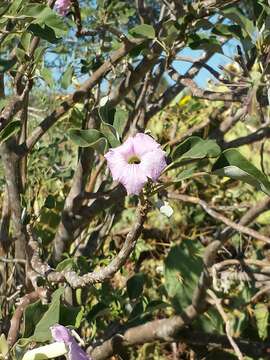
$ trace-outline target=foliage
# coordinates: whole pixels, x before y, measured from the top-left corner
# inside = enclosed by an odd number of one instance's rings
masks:
[[[270,202],[269,121],[270,117],[269,66],[269,34],[270,9],[268,1],[234,1],[165,1],[89,0],[71,1],[66,17],[58,14],[51,0],[4,0],[0,5],[0,143],[1,149],[0,182],[1,191],[0,254],[0,358],[22,359],[29,350],[52,342],[50,326],[59,323],[77,331],[92,358],[104,359],[116,354],[125,359],[215,358],[216,354],[225,359],[238,358],[228,339],[231,335],[245,358],[266,358],[269,347],[269,212]],[[166,154],[167,166],[156,182],[148,180],[139,196],[127,196],[124,188],[112,180],[104,155],[111,148],[116,148],[138,132],[145,132],[157,140]],[[227,318],[209,295],[208,289],[214,291]],[[119,345],[110,350],[102,344],[111,338]],[[216,241],[221,241],[215,253],[210,246]]]

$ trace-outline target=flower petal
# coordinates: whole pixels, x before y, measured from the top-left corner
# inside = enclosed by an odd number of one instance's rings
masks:
[[[159,148],[149,152],[145,153],[141,158],[141,168],[144,173],[148,177],[155,181],[157,180],[164,169],[167,166],[165,156],[165,152]]]
[[[69,360],[91,360],[91,359],[80,347],[76,342],[74,339],[73,340],[69,345],[69,350],[68,357],[69,355]]]
[[[68,355],[68,359],[71,360],[92,360],[80,347],[75,340],[68,329],[61,325],[57,324],[50,328],[52,335],[53,339],[57,341],[58,342],[64,342],[68,348],[69,350]]]
[[[145,184],[150,177],[154,181],[156,181],[165,167],[166,167],[165,152],[161,150],[160,145],[148,135],[139,132],[134,138],[130,137],[120,146],[109,150],[105,157],[114,180],[120,182],[126,189],[128,194],[134,194],[138,195]],[[128,162],[131,157],[137,157],[141,160],[139,164],[131,163]]]
[[[127,194],[131,195],[132,194],[138,195],[143,187],[145,183],[147,183],[148,180],[146,175],[141,167],[141,163],[139,164],[127,164],[122,170],[122,175],[120,179],[119,178],[119,182],[123,184],[127,191]]]
[[[51,327],[50,326],[51,333],[54,340],[59,342],[63,342],[67,343],[73,340],[73,338],[71,334],[70,335],[70,331],[63,326],[58,324],[55,325]]]
[[[128,161],[129,158],[135,155],[134,148],[134,141],[133,137],[129,137],[123,144],[117,147],[110,150],[111,151],[115,152],[113,153],[118,153],[120,154]]]
[[[140,157],[146,153],[154,150],[158,148],[160,148],[160,144],[157,143],[153,138],[148,135],[141,133],[137,133],[133,139],[133,145],[135,154]]]
[[[115,150],[116,149],[111,149],[107,154],[106,152],[105,157],[107,161],[109,169],[110,169],[114,181],[120,181],[123,175],[123,170],[128,164],[123,155]]]

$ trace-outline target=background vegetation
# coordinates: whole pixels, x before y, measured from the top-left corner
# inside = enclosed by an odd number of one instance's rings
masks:
[[[0,358],[21,359],[27,350],[51,341],[50,326],[57,323],[74,328],[83,340],[83,346],[94,360],[110,358],[131,359],[268,359],[270,351],[269,330],[269,308],[270,276],[269,253],[270,185],[269,138],[270,134],[269,41],[270,7],[266,0],[145,1],[111,0],[72,0],[66,16],[59,16],[54,7],[55,1],[3,0],[0,5],[0,128],[1,154],[0,175],[1,197],[0,252]],[[149,184],[140,200],[138,196],[127,196],[124,187],[113,182],[103,154],[111,147],[117,146],[130,136],[145,131],[156,139],[166,151],[168,166],[156,184]]]

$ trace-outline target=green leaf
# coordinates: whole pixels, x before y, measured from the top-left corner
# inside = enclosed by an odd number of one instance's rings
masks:
[[[26,6],[25,6],[20,13],[19,16],[25,16],[30,17],[35,19],[34,23],[42,26],[43,27],[45,25],[53,30],[56,35],[57,36],[61,36],[59,37],[66,35],[67,29],[63,19],[53,10],[48,6],[40,4],[30,4]]]
[[[194,34],[189,35],[188,40],[188,45],[192,50],[196,50],[200,49],[205,50],[209,50],[218,52],[222,53],[222,48],[220,42],[216,37],[217,36],[208,36],[204,34],[192,33]]]
[[[210,309],[195,320],[194,323],[195,327],[198,328],[207,333],[215,333],[224,334],[223,327],[224,327],[224,323],[218,311],[214,308],[210,308]]]
[[[9,60],[1,59],[0,60],[0,73],[1,73],[5,72],[9,70],[14,66],[16,62],[16,58],[15,57]]]
[[[63,74],[61,78],[61,86],[65,89],[67,89],[72,83],[72,79],[74,71],[73,66],[71,65],[69,65]]]
[[[35,327],[41,319],[44,313],[48,310],[48,306],[47,305],[43,305],[40,300],[39,300],[34,303],[30,304],[29,304],[25,310],[24,315],[24,320],[23,329],[24,327],[23,336],[25,338],[27,338],[33,335]]]
[[[255,305],[254,313],[257,325],[259,337],[263,340],[264,340],[267,338],[268,334],[268,325],[269,313],[267,305],[263,303],[259,303]]]
[[[219,156],[220,152],[220,148],[218,144],[213,140],[205,140],[201,138],[196,136],[192,136],[187,139],[177,146],[173,151],[171,156],[173,161],[178,164],[180,163],[184,163],[187,161],[206,158],[211,158]]]
[[[114,127],[111,125],[102,121],[100,125],[100,130],[102,133],[106,138],[112,147],[116,147],[120,145],[121,144],[116,131]]]
[[[130,35],[137,38],[141,38],[154,39],[155,37],[155,30],[151,25],[145,24],[140,25],[136,26],[128,31]]]
[[[75,266],[74,260],[72,258],[69,258],[65,259],[58,264],[56,268],[56,271],[61,272],[59,271],[68,270],[72,270],[70,269],[74,270]]]
[[[213,30],[211,31],[215,34],[224,36],[229,37],[235,36],[235,37],[239,38],[242,36],[241,27],[238,25],[230,25],[220,24],[216,24]]]
[[[240,26],[242,30],[246,32],[246,34],[248,34],[250,38],[254,38],[253,37],[256,32],[256,28],[253,24],[253,23],[248,17],[243,15],[237,7],[230,7],[221,11],[224,16]]]
[[[107,146],[107,142],[106,140],[98,130],[94,129],[83,130],[77,129],[73,128],[75,129],[69,129],[68,134],[67,134],[72,141],[77,145],[81,147],[91,147],[93,148],[100,153],[103,154],[106,152]]]
[[[52,296],[52,301],[48,309],[42,317],[41,319],[36,326],[34,333],[32,337],[32,340],[39,342],[43,342],[51,340],[51,333],[49,328],[53,325],[57,323],[59,323],[60,315],[60,309],[61,297],[64,291],[64,287],[61,287],[54,292]]]
[[[198,242],[187,240],[178,245],[172,247],[165,261],[165,287],[169,296],[172,300],[172,303],[178,312],[180,312],[191,303],[193,292],[198,283],[198,280],[203,267],[203,264],[201,256],[203,250],[203,246]]]
[[[216,174],[221,176],[225,176],[245,182],[253,186],[258,190],[265,192],[266,194],[270,196],[270,183],[267,177],[250,162],[239,152],[235,149],[228,149],[223,152],[213,166],[212,171]]]
[[[128,119],[128,112],[120,108],[116,108],[116,111],[114,117],[113,126],[116,130],[120,138],[121,137],[125,129]]]
[[[60,316],[60,323],[64,326],[71,326],[77,328],[79,327],[83,318],[84,314],[84,312],[83,307],[78,307],[68,306],[61,305]]]
[[[40,74],[43,79],[50,88],[52,88],[54,86],[54,82],[53,78],[52,73],[48,68],[44,67],[45,68],[41,69]]]
[[[102,121],[109,124],[113,124],[115,113],[116,111],[114,107],[113,109],[110,105],[109,101],[108,100],[105,104],[98,109],[99,115]]]
[[[31,33],[30,35],[28,32],[24,32],[22,35],[20,41],[21,39],[21,44],[23,48],[26,52],[28,52],[29,46],[32,39]]]
[[[5,141],[17,132],[19,131],[21,124],[22,123],[18,120],[13,120],[15,121],[11,121],[0,133],[0,142],[1,144],[4,140]]]
[[[129,279],[128,278],[127,285],[127,289],[128,295],[131,300],[136,299],[142,294],[144,285],[145,283],[145,274],[141,273],[137,273]]]
[[[41,25],[37,24],[30,24],[28,28],[27,27],[27,31],[31,32],[32,34],[45,40],[53,44],[56,44],[60,39],[56,37],[54,30],[49,27],[46,25],[45,24],[43,28]]]
[[[11,15],[15,15],[17,11],[20,7],[23,4],[24,0],[13,0],[11,3],[11,4],[9,8],[8,13]]]

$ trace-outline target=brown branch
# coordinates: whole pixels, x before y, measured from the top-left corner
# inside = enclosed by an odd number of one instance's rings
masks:
[[[211,298],[212,299],[214,304],[222,318],[225,324],[225,328],[227,336],[227,337],[239,360],[243,360],[244,359],[242,354],[238,346],[234,340],[231,334],[231,328],[230,321],[227,315],[222,306],[221,301],[215,294],[212,290],[208,290],[208,293]]]
[[[246,136],[240,137],[237,138],[237,139],[229,141],[230,142],[225,142],[223,146],[224,149],[235,147],[238,147],[260,141],[267,138],[270,138],[270,127],[262,127],[256,131]]]
[[[230,129],[234,127],[234,125],[238,123],[238,121],[244,118],[246,114],[246,107],[242,108],[240,108],[236,110],[237,111],[229,116],[226,116],[224,120],[220,123],[218,127],[213,129],[209,134],[209,138],[215,139],[222,149],[224,146],[224,136]],[[226,108],[225,111],[227,110]]]
[[[191,91],[192,95],[198,98],[213,101],[218,101],[239,102],[243,102],[244,100],[243,94],[238,92],[226,92],[224,93],[214,92],[207,90],[202,89],[198,87],[195,81],[189,78],[187,78],[178,74],[178,73],[174,72],[175,76],[171,76],[173,80],[174,80],[180,83],[186,87]]]
[[[133,49],[138,45],[142,43],[145,40],[134,40],[128,44],[125,44],[111,55],[110,59],[103,63],[82,86],[78,89],[72,94],[65,98],[67,99],[61,103],[56,110],[46,117],[32,133],[27,140],[21,147],[21,154],[22,156],[31,150],[36,143],[46,132],[53,125],[70,109],[77,103],[88,97],[90,92],[97,83],[118,63]],[[120,93],[118,97],[121,97]]]
[[[73,228],[71,231],[71,226],[75,219],[78,212],[81,207],[84,197],[79,195],[84,193],[85,186],[94,160],[94,153],[93,149],[89,148],[80,149],[80,154],[76,170],[73,177],[72,184],[70,191],[66,198],[64,208],[62,212],[61,220],[59,225],[55,236],[53,242],[53,261],[55,262],[59,261],[62,257],[63,253],[68,249],[73,239]]]
[[[25,308],[30,304],[38,300],[38,299],[46,297],[47,293],[47,291],[46,290],[42,288],[38,288],[38,289],[30,293],[23,296],[20,300],[19,304],[14,313],[11,319],[9,332],[8,333],[7,341],[10,347],[12,347],[15,343],[18,337],[21,319],[23,315]]]
[[[270,209],[270,197],[268,196],[259,202],[258,202],[245,213],[242,217],[239,222],[239,224],[244,226],[251,223],[262,213]],[[237,231],[236,229],[232,229],[229,227],[220,232],[220,236],[219,236],[221,241],[230,237]]]
[[[140,20],[142,23],[151,24],[152,22],[151,16],[149,16],[149,10],[145,5],[145,1],[143,0],[136,0],[136,7],[137,7]]]
[[[84,287],[91,284],[99,283],[111,278],[124,264],[134,249],[137,241],[142,231],[143,227],[149,209],[148,202],[139,206],[136,213],[136,218],[130,231],[127,235],[124,243],[120,251],[112,261],[107,266],[100,270],[85,274],[81,276],[77,275],[74,271],[67,271],[57,272],[52,270],[47,264],[42,262],[39,256],[39,247],[30,230],[29,233],[30,238],[29,247],[29,255],[32,269],[38,274],[46,277],[49,282],[57,283],[66,281],[71,287],[75,288]]]
[[[217,220],[222,222],[236,231],[247,235],[264,242],[270,244],[270,240],[267,236],[263,235],[256,231],[240,224],[241,223],[236,223],[227,218],[221,214],[210,208],[206,202],[196,197],[181,194],[169,193],[168,197],[172,199],[174,199],[194,204],[199,205],[212,217]]]
[[[178,340],[182,342],[186,343],[190,345],[201,346],[206,346],[209,350],[212,348],[218,348],[227,349],[230,347],[230,343],[225,335],[221,335],[202,332],[194,331],[190,329],[183,329],[179,334]],[[252,341],[239,338],[234,339],[240,350],[245,354],[254,358],[258,358],[263,357],[268,354],[270,343],[268,342],[264,343],[260,341],[261,342]]]
[[[210,285],[210,279],[208,275],[208,269],[212,266],[215,259],[216,253],[220,246],[219,242],[215,241],[206,247],[204,255],[204,269],[200,278],[197,288],[195,289],[191,305],[186,308],[181,315],[172,316],[174,317],[150,321],[145,324],[128,329],[122,334],[116,334],[110,339],[95,348],[91,352],[91,356],[95,360],[103,360],[114,354],[117,354],[122,347],[144,344],[148,342],[152,342],[157,340],[164,341],[173,341],[177,338],[180,331],[183,327],[189,324],[196,318],[205,311],[207,307],[206,296],[207,287]]]
[[[9,199],[7,185],[3,193],[2,211],[0,225],[0,253],[3,254],[7,254],[10,244],[11,240],[9,236],[9,229],[11,212],[10,209]]]
[[[15,258],[25,259],[26,253],[25,255],[26,237],[25,228],[22,222],[21,217],[22,213],[21,204],[20,194],[19,173],[19,160],[17,155],[11,151],[14,146],[14,141],[11,139],[1,145],[1,149],[2,159],[8,193],[10,207],[11,213],[12,221],[14,225],[15,249]]]
[[[168,145],[172,146],[177,144],[183,141],[188,137],[202,130],[208,125],[211,123],[211,120],[209,116],[208,118],[200,123],[193,126],[182,134],[181,136],[171,140],[166,143],[166,145]]]

